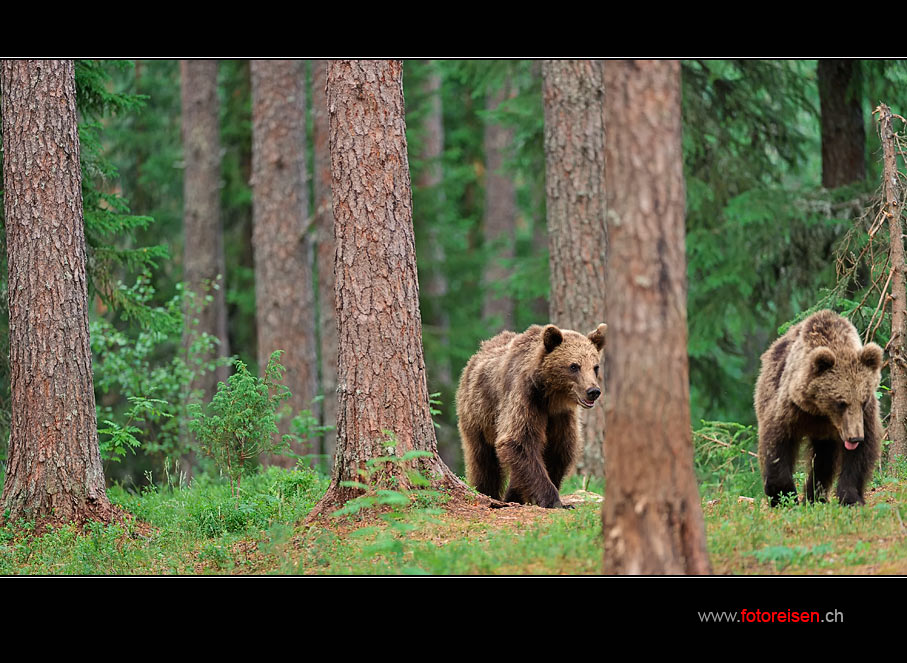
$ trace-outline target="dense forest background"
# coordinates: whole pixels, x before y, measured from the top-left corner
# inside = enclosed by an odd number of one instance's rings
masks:
[[[695,60],[682,62],[684,165],[687,203],[688,315],[692,421],[755,423],[751,397],[761,354],[782,326],[821,304],[852,315],[861,330],[876,302],[860,300],[871,278],[859,272],[840,288],[842,241],[867,210],[880,182],[880,148],[871,111],[882,101],[902,112],[907,101],[907,66],[898,61],[853,61],[849,79],[823,83],[841,88],[832,92],[856,101],[864,162],[863,175],[841,185],[823,179],[823,94],[817,61]],[[428,387],[436,396],[439,448],[448,466],[463,472],[454,411],[455,380],[481,341],[506,328],[519,330],[548,320],[549,264],[545,201],[544,118],[540,61],[476,60],[404,62],[407,133]],[[176,468],[190,450],[184,422],[193,359],[184,355],[183,145],[181,140],[180,67],[177,61],[150,60],[133,62],[79,61],[76,66],[92,308],[92,342],[102,450],[108,479],[139,485]],[[221,162],[221,200],[229,349],[256,373],[261,370],[256,333],[255,269],[252,246],[252,82],[248,61],[222,60],[218,66]],[[317,170],[313,121],[313,68],[306,62],[308,196],[314,202]],[[301,426],[316,444],[312,455],[327,463],[331,451],[318,431],[324,409],[315,401]],[[0,441],[9,437],[8,350],[0,347]],[[503,232],[488,233],[490,207],[508,209],[509,225]],[[440,152],[429,149],[440,128]],[[319,282],[317,261],[313,261],[313,281]],[[859,237],[846,250],[859,252]],[[315,223],[309,229],[317,251]],[[888,331],[877,330],[884,346]]]

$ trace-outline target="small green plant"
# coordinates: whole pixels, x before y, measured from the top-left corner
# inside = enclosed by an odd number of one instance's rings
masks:
[[[780,571],[790,566],[798,566],[819,561],[826,555],[832,552],[832,547],[829,543],[812,546],[788,546],[780,545],[770,546],[748,553],[760,563],[773,563],[776,569]]]
[[[299,412],[292,420],[290,424],[290,442],[302,445],[308,440],[316,439],[326,432],[335,429],[329,425],[321,425],[318,419],[311,410],[307,409]],[[305,456],[297,456],[298,462],[308,464],[311,460],[315,460],[315,464],[324,474],[329,474],[331,460],[330,456],[319,454],[309,454]],[[318,396],[313,401],[313,405],[323,400],[324,396]],[[317,443],[312,448],[317,448]]]
[[[434,419],[436,417],[444,413],[439,407],[442,403],[440,399],[441,392],[435,392],[429,395],[429,402],[430,414],[433,419],[433,427],[440,429],[441,427]]]
[[[127,399],[133,406],[125,412],[126,420],[125,426],[108,419],[104,420],[105,427],[98,429],[101,455],[103,459],[119,462],[129,451],[133,452],[142,445],[136,435],[142,434],[142,429],[132,424],[150,420],[155,421],[172,417],[171,413],[167,411],[168,403],[160,399],[152,399],[135,396],[131,396]]]
[[[106,461],[118,461],[129,451],[151,455],[161,465],[169,458],[176,458],[188,452],[181,429],[188,414],[184,403],[200,398],[201,390],[189,391],[196,376],[215,370],[216,366],[231,361],[225,358],[210,360],[218,340],[197,330],[197,312],[205,302],[177,283],[177,295],[162,305],[155,305],[156,292],[151,283],[151,275],[147,272],[140,275],[132,286],[119,283],[119,297],[141,304],[140,308],[121,312],[122,320],[138,323],[122,330],[123,325],[101,317],[90,324],[95,386],[105,397],[97,402],[97,417],[103,426],[100,430],[102,458]],[[188,332],[190,346],[186,352],[173,350],[182,347],[184,331]]]
[[[210,404],[204,410],[200,404],[189,404],[190,421],[189,428],[196,435],[202,451],[213,459],[222,474],[229,478],[232,495],[237,498],[243,474],[255,466],[254,460],[262,453],[283,453],[289,444],[289,436],[284,436],[277,442],[273,436],[278,433],[277,422],[279,405],[291,396],[285,385],[280,384],[285,368],[278,363],[282,351],[278,350],[271,355],[262,378],[251,375],[243,361],[235,360],[236,371],[226,383],[221,382]]]

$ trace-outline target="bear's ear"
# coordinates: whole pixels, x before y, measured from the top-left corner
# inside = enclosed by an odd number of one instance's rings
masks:
[[[563,336],[561,331],[556,325],[549,325],[545,327],[543,334],[543,340],[546,351],[550,352],[563,342]]]
[[[602,350],[605,344],[605,333],[607,330],[607,324],[602,323],[593,331],[586,335],[599,352]]]
[[[832,368],[835,364],[836,359],[834,353],[827,347],[821,346],[813,349],[809,356],[809,362],[812,367],[815,374],[819,374]]]
[[[881,347],[874,343],[869,343],[863,347],[860,353],[860,361],[863,365],[872,370],[877,370],[881,367],[883,359],[883,351]]]

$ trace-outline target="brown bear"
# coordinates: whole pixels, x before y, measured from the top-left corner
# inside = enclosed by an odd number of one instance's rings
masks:
[[[809,439],[809,472],[805,488],[808,501],[825,501],[835,477],[839,473],[836,494],[841,505],[864,504],[864,490],[879,454],[883,431],[875,392],[879,385],[883,351],[876,343],[862,344],[857,330],[848,320],[829,310],[822,310],[788,329],[761,357],[762,364],[755,391],[755,400],[759,437],[759,456],[765,492],[775,507],[786,494],[796,499],[793,472],[800,442],[805,437]]]
[[[482,343],[479,350],[468,362],[461,376],[456,398],[458,425],[464,452],[468,480],[478,491],[495,499],[500,499],[505,473],[509,475],[509,485],[504,500],[508,502],[533,503],[546,508],[564,508],[559,495],[560,484],[576,455],[579,432],[577,407],[592,408],[601,394],[599,368],[607,325],[601,324],[587,335],[552,325],[543,326],[534,325],[521,334],[506,331]]]

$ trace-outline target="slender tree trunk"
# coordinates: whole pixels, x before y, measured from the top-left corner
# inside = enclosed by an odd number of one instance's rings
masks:
[[[604,201],[604,145],[602,68],[600,62],[591,60],[545,60],[542,65],[544,98],[547,210],[551,284],[549,303],[549,321],[562,327],[577,330],[593,329],[605,319],[605,270],[607,247]],[[604,408],[594,408],[586,413],[583,435],[583,449],[577,461],[576,471],[582,475],[603,477]]]
[[[225,294],[225,267],[220,208],[221,168],[217,82],[217,62],[208,60],[182,60],[180,64],[182,99],[182,134],[184,153],[184,276],[185,286],[196,296],[187,313],[187,330],[184,340],[185,352],[189,354],[191,341],[204,332],[220,341],[217,349],[199,358],[207,364],[216,358],[229,356]],[[197,377],[190,388],[201,391],[206,403],[214,395],[218,381],[227,381],[229,367],[221,366],[214,372],[207,371]],[[198,318],[198,325],[191,328],[189,322]],[[207,295],[213,297],[210,303],[204,302]]]
[[[684,234],[685,199],[681,139],[680,67],[677,61],[609,61],[604,64],[606,135],[605,139],[607,210],[609,244],[607,296],[609,374],[607,380],[606,493],[603,508],[604,572],[621,574],[710,573],[700,501],[693,471],[693,449],[690,422],[687,352],[685,239]]]
[[[442,240],[442,229],[438,221],[443,213],[444,198],[442,188],[442,163],[444,136],[441,97],[441,75],[434,70],[426,80],[424,90],[428,98],[429,109],[424,122],[424,138],[422,156],[425,166],[422,170],[417,184],[425,193],[423,198],[432,202],[425,211],[429,216],[426,232],[431,261],[427,272],[428,280],[426,291],[431,302],[429,324],[435,328],[437,336],[444,353],[438,364],[437,384],[446,390],[451,389],[453,382],[450,369],[449,352],[449,316],[444,302],[447,292],[447,283],[444,272],[445,252]]]
[[[333,203],[336,242],[335,291],[339,341],[337,446],[331,486],[315,512],[359,494],[359,489],[339,485],[345,481],[364,481],[359,473],[370,459],[389,454],[388,445],[397,457],[415,449],[429,452],[430,456],[410,462],[436,485],[465,495],[466,488],[440,459],[430,414],[421,340],[421,327],[411,203],[411,188],[406,144],[401,61],[335,60],[329,66],[327,90],[330,116]],[[413,486],[406,466],[388,463],[382,469],[383,487],[407,488]]]
[[[313,60],[312,65],[312,86],[314,173],[313,185],[317,242],[317,261],[319,304],[319,322],[321,357],[321,392],[324,396],[323,405],[323,425],[333,427],[324,433],[322,453],[332,459],[335,448],[337,417],[337,324],[334,303],[334,262],[335,258],[334,221],[331,200],[330,130],[326,93],[328,60]]]
[[[903,238],[902,213],[899,202],[901,200],[894,134],[892,127],[892,116],[889,106],[882,104],[879,108],[880,133],[883,150],[883,180],[885,213],[889,220],[890,250],[892,300],[891,336],[892,342],[890,346],[891,406],[889,427],[889,436],[892,442],[890,454],[891,459],[907,456],[907,354],[904,347],[907,342],[907,287],[905,283],[905,258]]]
[[[865,129],[863,119],[861,86],[861,68],[859,60],[818,60],[818,82],[821,112],[822,166],[822,185],[826,188],[834,188],[865,179]]]
[[[8,521],[37,520],[39,524],[113,520],[114,510],[107,498],[98,440],[89,335],[85,245],[74,69],[72,60],[5,60],[1,64],[4,204],[8,259],[9,327],[12,414],[5,486],[0,500]]]
[[[502,171],[505,154],[510,149],[513,139],[513,130],[490,121],[485,124],[484,144],[486,163],[484,230],[485,245],[494,247],[485,275],[485,299],[483,309],[483,319],[495,318],[499,323],[493,332],[512,328],[514,321],[514,306],[510,296],[500,296],[494,289],[505,283],[511,271],[502,263],[513,257],[516,220],[516,206],[515,189],[512,177]],[[487,110],[494,110],[510,95],[509,84],[488,99]]]
[[[304,409],[310,409],[315,396],[317,379],[315,313],[311,238],[308,232],[308,199],[306,183],[304,62],[296,60],[253,60],[251,64],[253,111],[253,243],[255,266],[258,359],[262,372],[274,350],[282,350],[281,363],[286,369],[284,383],[293,395],[288,401],[292,415],[282,417],[279,426],[281,435],[289,433],[291,417]],[[295,461],[287,456],[273,456],[267,459],[268,463],[291,467]],[[292,449],[297,455],[309,454],[315,451],[309,442]]]

